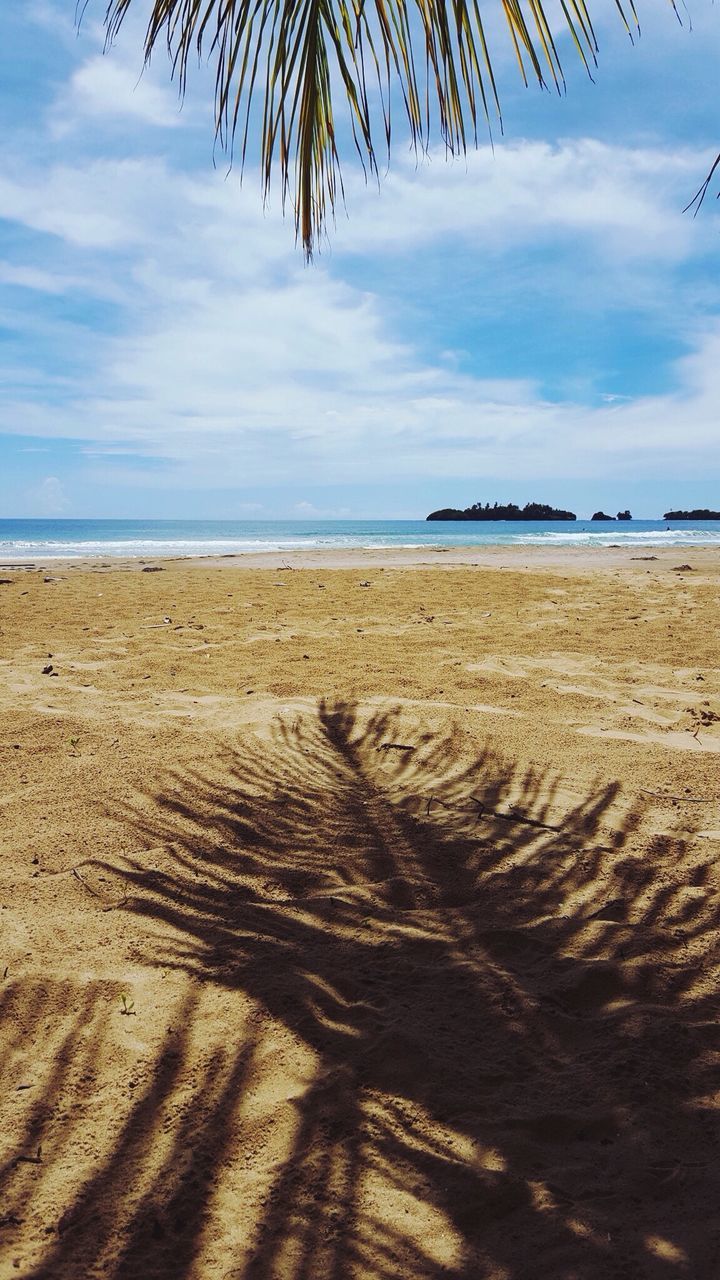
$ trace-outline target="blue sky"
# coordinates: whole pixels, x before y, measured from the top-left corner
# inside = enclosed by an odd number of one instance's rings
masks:
[[[567,96],[523,88],[497,18],[497,0],[486,0],[504,111],[505,136],[448,165],[441,148],[417,164],[398,131],[388,174],[366,187],[349,151],[344,169],[347,203],[314,265],[306,267],[276,198],[263,210],[258,176],[250,164],[243,181],[213,157],[212,85],[207,70],[194,74],[182,112],[162,56],[141,77],[142,3],[114,49],[103,55],[103,0],[92,0],[78,34],[74,0],[28,0],[0,11],[0,516],[417,517],[436,507],[482,501],[550,501],[588,515],[598,507],[654,517],[670,506],[720,506],[720,217],[712,199],[695,219],[683,212],[720,147],[717,107],[720,13],[708,0],[695,0],[683,29],[668,6],[638,4],[643,37],[631,47],[610,0],[595,0],[601,62],[592,85],[566,47]]]

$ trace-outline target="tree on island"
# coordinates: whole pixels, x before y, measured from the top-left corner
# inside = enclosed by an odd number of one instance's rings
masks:
[[[465,509],[446,508],[433,512],[425,518],[429,521],[445,520],[450,521],[489,521],[512,520],[527,521],[576,520],[576,515],[572,512],[554,508],[547,504],[529,503],[522,509],[513,503],[502,505],[495,502],[492,507],[486,502],[484,506],[478,502]]]
[[[208,50],[216,78],[216,137],[230,152],[237,137],[241,168],[245,161],[251,135],[259,135],[261,175],[265,196],[269,191],[273,167],[278,165],[283,204],[290,197],[295,213],[296,231],[309,258],[342,189],[339,148],[334,116],[333,89],[344,91],[355,148],[366,173],[378,175],[375,139],[379,131],[389,160],[392,108],[405,113],[415,151],[427,150],[434,117],[448,154],[464,154],[468,141],[477,142],[478,124],[502,123],[499,98],[485,26],[476,0],[323,0],[303,4],[286,0],[152,0],[144,45],[146,61],[158,45],[165,45],[182,95],[186,88],[189,62]],[[564,90],[565,80],[554,32],[568,30],[575,50],[589,75],[597,60],[598,47],[589,12],[588,0],[576,0],[547,16],[541,0],[502,0],[502,6],[483,6],[493,18],[499,7],[507,24],[523,79]],[[108,0],[105,22],[110,43],[129,14],[141,9],[136,0]],[[640,30],[633,0],[615,0],[615,6],[630,38]],[[696,199],[701,200],[713,171]]]
[[[678,510],[664,513],[664,520],[701,520],[720,521],[720,511],[714,511],[710,509],[695,509],[688,511]]]

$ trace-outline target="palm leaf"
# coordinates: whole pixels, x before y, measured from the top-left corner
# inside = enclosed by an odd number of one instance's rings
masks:
[[[283,202],[292,199],[297,233],[309,258],[342,189],[332,93],[344,92],[355,145],[367,172],[378,171],[375,138],[380,128],[389,155],[392,129],[392,109],[403,111],[415,149],[427,148],[434,122],[449,152],[463,153],[469,136],[476,141],[478,122],[502,124],[497,86],[478,0],[153,0],[144,44],[147,61],[157,46],[165,43],[181,93],[185,91],[190,60],[208,53],[215,66],[217,139],[232,152],[236,136],[241,138],[241,159],[244,166],[252,129],[260,127],[260,163],[264,192],[268,194],[274,167],[278,165]],[[565,88],[557,32],[566,32],[588,73],[596,62],[597,43],[586,0],[560,0],[552,23],[543,0],[495,0],[502,10],[523,79]],[[106,16],[107,40],[112,41],[136,0],[109,0]],[[639,28],[633,0],[605,0],[616,7],[631,39]]]

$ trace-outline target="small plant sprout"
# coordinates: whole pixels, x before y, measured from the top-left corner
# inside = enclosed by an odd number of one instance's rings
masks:
[[[80,740],[80,736],[71,736],[69,739],[69,744],[73,752],[76,756],[78,753],[78,748]]]
[[[120,1013],[124,1016],[136,1016],[134,1000],[125,993],[120,995],[121,1006]]]

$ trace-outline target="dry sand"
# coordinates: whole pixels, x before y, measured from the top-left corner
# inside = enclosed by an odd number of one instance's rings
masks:
[[[274,557],[256,570],[243,562],[167,564],[148,574],[138,564],[1,571],[0,591],[0,975],[2,1080],[0,1276],[53,1280],[399,1279],[602,1280],[720,1275],[718,940],[720,817],[719,553],[539,554],[496,549],[491,553],[363,554],[334,569],[328,557]]]

